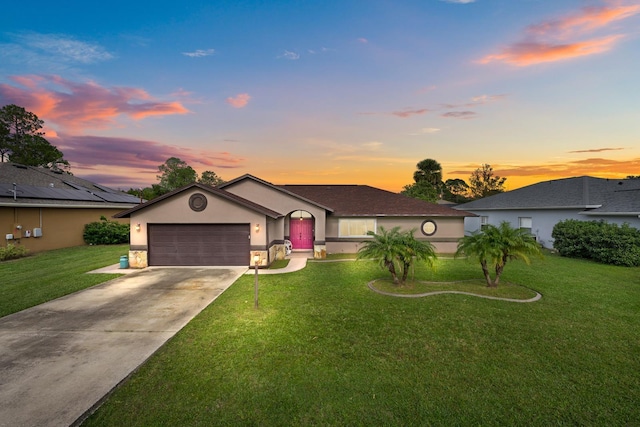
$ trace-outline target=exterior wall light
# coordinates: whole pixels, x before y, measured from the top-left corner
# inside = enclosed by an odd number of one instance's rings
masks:
[[[260,224],[256,224],[255,227],[255,229],[256,233],[260,231]]]
[[[141,227],[140,223],[137,223],[135,227],[135,229],[138,233],[140,231]]]

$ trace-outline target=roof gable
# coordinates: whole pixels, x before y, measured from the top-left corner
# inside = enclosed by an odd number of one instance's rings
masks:
[[[148,202],[140,204],[132,208],[114,215],[117,218],[123,218],[130,217],[131,214],[147,208],[172,197],[178,194],[193,188],[198,188],[217,197],[222,198],[268,216],[275,219],[283,215],[277,212],[234,194],[221,189],[198,183],[193,183],[165,194],[159,197],[155,198]]]
[[[332,212],[333,208],[318,201],[319,200],[310,199],[300,194],[286,190],[286,186],[278,186],[249,174],[244,175],[239,177],[218,186],[218,188],[227,189],[243,182],[249,180],[294,198],[311,204],[327,211]]]

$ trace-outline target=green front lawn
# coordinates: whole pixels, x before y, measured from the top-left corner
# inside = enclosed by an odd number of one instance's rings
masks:
[[[115,274],[85,274],[86,272],[120,262],[119,257],[128,253],[128,245],[114,245],[112,246],[82,246],[49,251],[39,253],[15,260],[0,262],[0,317],[4,316],[95,285],[119,276]]]
[[[640,269],[608,266],[550,255],[529,267],[521,263],[508,264],[502,280],[536,290],[544,297],[535,303],[513,303],[452,294],[415,298],[390,297],[371,292],[366,283],[386,274],[367,261],[310,263],[301,272],[260,276],[260,309],[253,309],[253,276],[242,277],[153,356],[86,421],[86,425],[132,426],[171,425],[531,425],[640,425]],[[479,266],[462,260],[440,260],[435,272],[418,268],[415,278],[429,282],[482,279]]]

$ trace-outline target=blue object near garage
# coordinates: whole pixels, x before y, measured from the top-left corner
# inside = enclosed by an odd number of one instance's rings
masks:
[[[129,266],[128,256],[125,255],[120,257],[120,269],[127,269]]]

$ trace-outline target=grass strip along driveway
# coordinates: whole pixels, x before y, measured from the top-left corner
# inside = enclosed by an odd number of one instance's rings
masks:
[[[375,293],[366,286],[369,281],[385,275],[370,262],[309,263],[302,272],[260,277],[260,309],[253,309],[253,276],[242,277],[143,365],[85,424],[90,426],[221,425],[639,425],[640,417],[640,269],[608,266],[550,255],[530,266],[510,263],[502,279],[540,292],[544,298],[533,303],[519,304],[464,295],[445,294],[423,298],[394,298]],[[476,279],[482,275],[478,266],[462,260],[440,260],[435,272],[418,268],[415,279],[427,281],[454,281]]]
[[[89,271],[110,265],[118,263],[120,256],[128,253],[128,245],[114,245],[112,246],[82,246],[42,252],[22,258],[0,263],[0,317],[4,316],[101,283],[119,276],[118,274],[83,274]]]

